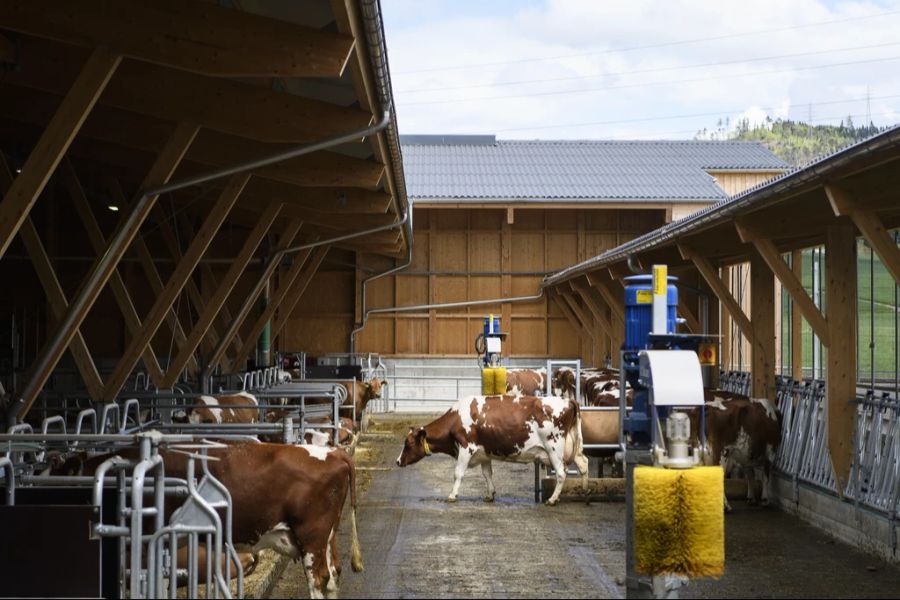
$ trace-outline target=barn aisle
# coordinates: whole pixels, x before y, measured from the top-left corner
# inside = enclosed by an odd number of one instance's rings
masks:
[[[339,541],[344,567],[341,598],[492,597],[623,597],[625,588],[617,584],[624,575],[624,504],[566,502],[554,509],[532,503],[533,472],[530,465],[495,464],[493,473],[499,497],[493,505],[480,500],[485,486],[479,469],[469,470],[462,485],[458,504],[443,501],[452,486],[453,459],[435,455],[403,470],[394,466],[409,425],[426,423],[430,418],[381,415],[359,444],[360,534],[366,565],[365,573],[355,574],[349,569],[349,527],[345,516]],[[893,597],[900,588],[900,569],[836,541],[794,517],[774,509],[751,508],[738,500],[726,522],[727,566],[723,579],[694,581],[682,596],[704,598],[751,597]],[[271,598],[308,597],[306,579],[300,564],[290,564],[275,587]]]
[[[394,466],[409,424],[409,418],[381,418],[362,441],[357,452],[362,489],[359,529],[366,565],[365,573],[356,574],[349,569],[349,525],[344,521],[338,547],[345,561],[341,591],[342,598],[494,597],[622,597],[625,588],[616,584],[616,577],[624,577],[624,505],[567,502],[555,508],[533,503],[533,466],[495,463],[494,476],[498,497],[494,504],[483,503],[484,481],[478,468],[470,470],[463,481],[458,504],[448,504],[444,500],[452,485],[453,459],[435,455],[403,470]],[[271,597],[294,597],[306,594],[306,582],[300,565],[289,566]]]

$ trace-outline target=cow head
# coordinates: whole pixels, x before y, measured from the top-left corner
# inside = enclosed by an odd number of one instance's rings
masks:
[[[406,437],[403,449],[396,462],[397,466],[404,467],[417,462],[426,456],[431,454],[426,438],[426,430],[422,427],[412,427]]]
[[[388,382],[384,380],[373,379],[365,382],[366,395],[369,400],[376,397],[380,397],[382,387],[387,386]]]

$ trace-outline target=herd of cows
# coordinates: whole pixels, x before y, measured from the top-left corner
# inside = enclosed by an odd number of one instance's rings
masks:
[[[356,513],[355,466],[351,455],[340,447],[354,440],[368,401],[380,395],[384,381],[374,380],[348,386],[347,404],[355,404],[357,420],[342,419],[337,442],[311,430],[304,444],[292,445],[247,441],[232,443],[210,453],[220,460],[210,463],[211,472],[230,490],[233,503],[233,541],[250,549],[240,557],[243,569],[253,569],[260,549],[268,548],[304,563],[311,597],[336,597],[341,567],[336,545],[336,535],[348,492],[351,506],[352,569],[360,572],[364,567],[357,534]],[[461,479],[469,467],[480,465],[486,484],[485,501],[494,501],[496,493],[492,479],[492,460],[520,462],[541,461],[555,471],[556,486],[546,505],[558,504],[568,465],[575,463],[586,491],[588,471],[587,445],[618,442],[618,410],[589,411],[584,407],[617,407],[620,391],[618,371],[583,369],[579,379],[571,368],[555,371],[548,396],[546,370],[517,369],[508,371],[506,395],[469,397],[460,400],[441,417],[423,426],[410,429],[396,464],[402,468],[438,452],[455,458],[455,482],[447,501],[457,501]],[[763,477],[762,503],[768,503],[767,477],[780,437],[780,415],[770,402],[721,391],[706,392],[707,464],[722,464],[727,472],[739,466]],[[179,416],[192,423],[255,423],[259,418],[258,401],[251,393],[199,398]],[[60,474],[88,474],[108,456],[75,457],[54,469]],[[185,477],[185,456],[166,451],[164,458],[167,474]],[[282,409],[269,409],[266,420],[280,419]],[[753,486],[748,485],[748,500],[754,503]],[[576,385],[580,393],[581,405],[575,399]],[[626,398],[630,402],[631,390],[626,387]],[[610,451],[592,454],[609,457]]]

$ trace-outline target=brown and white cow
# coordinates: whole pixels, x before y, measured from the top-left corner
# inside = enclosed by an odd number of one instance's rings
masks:
[[[347,389],[347,400],[345,400],[344,405],[354,405],[357,423],[361,420],[364,411],[370,401],[381,396],[382,387],[389,385],[386,380],[376,378],[366,381],[346,381],[340,383]]]
[[[412,464],[433,453],[449,454],[457,459],[454,485],[447,501],[456,502],[462,477],[470,466],[480,465],[488,488],[484,501],[492,502],[496,494],[492,479],[492,460],[530,463],[537,459],[556,470],[556,488],[546,504],[557,505],[566,477],[566,464],[574,462],[582,476],[582,488],[587,491],[588,460],[583,453],[580,409],[575,402],[556,397],[544,397],[504,395],[500,396],[476,396],[462,399],[442,416],[424,427],[411,428],[397,462],[402,467]]]
[[[754,478],[762,480],[761,503],[768,506],[769,476],[781,438],[781,414],[768,399],[757,399],[729,392],[716,391],[705,391],[707,444],[704,453],[705,464],[722,465],[726,475],[735,467],[743,468],[747,479],[747,502],[752,505],[756,504],[753,483]],[[732,510],[726,498],[725,503],[726,510]]]
[[[337,532],[348,489],[351,503],[351,566],[357,573],[364,569],[358,538],[356,519],[355,465],[351,457],[343,450],[318,446],[253,443],[236,443],[222,449],[211,449],[208,454],[219,460],[209,461],[209,470],[229,491],[232,501],[232,536],[234,543],[251,545],[253,558],[266,548],[303,562],[307,577],[310,596],[314,598],[337,597],[341,567],[336,545]],[[109,456],[98,456],[79,462],[70,459],[57,473],[73,475],[89,475]],[[183,453],[162,451],[167,476],[186,477],[187,459]],[[137,450],[129,449],[120,453],[127,458],[137,458]],[[167,505],[167,514],[176,507]]]
[[[506,391],[513,395],[526,395],[530,396],[541,395],[545,395],[546,391],[546,368],[539,369],[507,369],[506,374]]]
[[[257,423],[259,418],[258,402],[255,396],[246,392],[239,392],[233,395],[221,396],[213,396],[203,395],[195,399],[187,417],[187,421],[194,424],[205,423]]]

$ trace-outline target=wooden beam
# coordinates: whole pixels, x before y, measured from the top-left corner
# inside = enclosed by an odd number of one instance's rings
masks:
[[[278,201],[306,209],[327,213],[366,214],[384,214],[388,212],[392,201],[390,194],[361,188],[340,186],[332,187],[305,187],[301,189],[281,182],[255,176],[248,185],[246,193],[250,196],[256,196]]]
[[[194,237],[183,257],[175,269],[161,294],[156,299],[154,304],[145,320],[139,336],[133,338],[109,380],[104,390],[104,397],[108,402],[115,399],[141,355],[150,344],[159,327],[215,236],[250,177],[248,174],[238,174],[231,177],[224,191],[220,195],[207,218]]]
[[[31,152],[27,160],[0,203],[0,259],[4,255],[9,245],[77,133],[121,61],[121,57],[105,49],[99,48],[93,51]]]
[[[163,292],[165,285],[160,275],[153,257],[145,241],[142,236],[136,236],[133,242],[134,249],[153,294],[158,297]],[[183,344],[186,338],[180,319],[174,307],[170,307],[165,316],[165,320],[177,346]],[[108,181],[108,188],[112,197],[120,207],[128,207],[130,204],[121,189],[117,180],[112,179]]]
[[[572,311],[576,318],[581,323],[581,327],[585,330],[592,341],[596,342],[600,341],[595,339],[595,334],[593,330],[591,317],[589,317],[575,300],[570,293],[566,293],[557,289],[558,294],[566,303]]]
[[[895,281],[900,283],[900,249],[882,222],[873,210],[859,208],[856,201],[847,191],[834,185],[826,185],[825,190],[836,216],[849,216],[860,232],[879,256],[886,269],[890,272]]]
[[[353,37],[302,26],[290,22],[223,7],[207,2],[185,2],[181,0],[156,0],[152,2],[84,0],[74,4],[66,0],[7,0],[0,14],[0,27],[10,30],[86,47],[108,47],[119,53],[132,58],[188,71],[226,77],[340,77],[354,44]]]
[[[265,328],[266,323],[269,322],[285,298],[288,292],[301,273],[307,260],[312,253],[312,249],[307,249],[296,254],[293,258],[293,263],[283,277],[279,277],[279,286],[275,293],[271,294],[268,302],[246,334],[246,338],[236,354],[232,364],[238,364],[242,361],[247,359],[257,344],[259,338]]]
[[[593,289],[597,290],[603,298],[607,305],[610,309],[612,314],[617,318],[620,324],[624,327],[624,294],[618,297],[610,290],[602,276],[591,273],[586,275],[586,279]]]
[[[330,248],[329,246],[323,246],[318,248],[307,262],[306,266],[302,274],[294,283],[293,287],[285,298],[282,308],[278,312],[271,334],[273,340],[278,336],[285,326],[294,310],[301,299],[328,252]]]
[[[810,324],[815,333],[826,348],[830,346],[826,320],[805,289],[802,284],[789,267],[772,241],[745,227],[738,220],[735,224],[738,233],[743,241],[752,243],[759,255],[768,267],[780,281],[783,287],[790,295],[795,305]]]
[[[595,340],[598,346],[603,346],[600,350],[600,360],[604,356],[612,358],[615,333],[609,320],[606,316],[606,311],[596,297],[596,292],[586,283],[580,280],[571,280],[569,283],[573,291],[581,297],[583,303],[592,315],[596,326],[596,333]]]
[[[48,254],[30,217],[26,218],[20,229],[20,236],[45,292],[50,309],[56,319],[61,319],[68,307],[68,302],[63,289],[57,277]],[[75,334],[70,349],[77,367],[92,400],[99,400],[103,384],[83,336],[80,331]],[[0,193],[4,193],[11,185],[13,180],[12,175],[2,154],[0,154]]]
[[[87,233],[89,241],[96,254],[102,254],[108,246],[107,242],[86,197],[73,167],[69,161],[65,160],[61,166],[67,188]],[[128,331],[131,336],[137,335],[141,328],[142,324],[121,274],[115,269],[110,276],[110,286],[124,319]],[[153,383],[159,386],[162,380],[162,370],[151,347],[141,356]],[[94,399],[100,401],[101,394]]]
[[[555,302],[571,325],[575,333],[581,340],[585,340],[585,334],[579,322],[567,303],[562,298],[560,294],[554,292],[550,294],[551,299]]]
[[[690,247],[679,244],[678,248],[684,258],[693,261],[698,270],[731,317],[738,325],[744,335],[755,345],[754,331],[750,321],[739,304],[728,289],[726,285],[720,278],[716,269],[707,258],[699,255]]]
[[[262,332],[267,322],[271,322],[277,313],[284,314],[288,318],[317,271],[329,250],[329,246],[322,246],[314,250],[309,249],[300,253],[295,257],[295,261],[283,279],[279,288],[271,298],[269,303],[251,329],[247,341],[234,358],[231,364],[239,364],[250,356],[258,338]],[[276,325],[275,330],[270,333],[272,341],[280,331]]]
[[[213,353],[207,362],[210,369],[215,369],[225,358],[225,353],[234,343],[240,329],[245,322],[259,296],[259,292],[247,294],[232,322],[238,325],[230,339],[223,339],[217,348],[220,353]],[[303,223],[297,220],[291,220],[279,237],[277,248],[284,248],[295,242],[295,238]],[[268,281],[276,271],[279,266],[278,262],[269,260],[265,265],[257,281]]]
[[[88,287],[83,286],[67,311],[64,321],[69,321],[68,317],[74,309],[80,308],[79,312],[71,319],[71,323],[51,337],[51,343],[41,351],[38,359],[42,364],[42,369],[33,373],[23,395],[23,407],[20,414],[24,415],[29,410],[86,316],[132,241],[138,233],[140,226],[145,220],[158,196],[150,196],[141,206],[130,221],[124,221],[117,230],[112,243],[118,242],[115,252],[110,249],[95,261],[86,281],[93,280],[94,284]],[[159,155],[150,170],[141,189],[147,189],[167,182],[178,165],[197,132],[197,126],[189,124],[181,124],[175,131],[166,147]]]
[[[798,381],[802,381],[803,377],[803,344],[801,312],[792,305],[791,318],[791,366],[792,378]],[[791,255],[791,269],[793,274],[797,281],[802,281],[802,272],[803,268],[802,255],[802,251],[794,251]]]
[[[751,307],[751,322],[753,326],[754,342],[751,347],[751,370],[752,384],[751,393],[753,398],[767,398],[771,401],[775,401],[775,379],[777,365],[775,347],[775,296],[774,275],[760,255],[754,255],[751,260],[750,285]]]
[[[372,121],[372,114],[352,106],[345,107],[255,85],[249,85],[221,77],[207,77],[145,63],[126,60],[106,89],[100,101],[102,105],[111,106],[173,122],[190,121],[209,129],[246,138],[275,143],[292,143],[311,142],[366,126]],[[35,39],[22,39],[22,57],[27,57],[29,68],[7,73],[4,80],[4,89],[7,83],[61,95],[65,93],[65,83],[77,67],[80,49]]]
[[[851,224],[829,227],[825,251],[827,262],[826,306],[831,340],[840,341],[829,348],[827,359],[826,384],[826,415],[828,446],[839,492],[845,489],[854,453],[853,437],[855,432],[857,363],[857,252],[856,231]]]
[[[171,387],[176,381],[203,338],[210,329],[217,315],[226,308],[226,302],[241,275],[245,272],[257,248],[271,228],[280,213],[281,205],[273,202],[260,217],[256,225],[245,241],[240,251],[207,303],[186,341],[180,348],[165,377],[164,386]],[[300,227],[298,223],[296,228],[286,236],[282,236],[282,243],[290,243]]]
[[[261,190],[269,194],[276,192],[289,197],[297,197],[298,191],[294,186],[310,187],[335,186],[375,189],[382,174],[383,166],[380,162],[347,156],[336,152],[320,151],[255,170],[254,174],[267,180],[252,183],[244,193],[249,196]],[[100,104],[96,106],[80,131],[81,136],[119,146],[156,154],[164,144],[172,128],[171,122]],[[196,171],[206,171],[210,167],[225,167],[259,158],[286,149],[285,145],[267,143],[205,129],[200,132],[185,157],[185,166],[193,166]],[[23,87],[11,87],[8,92],[0,96],[0,112],[17,121],[44,127],[62,99],[57,95]]]
[[[608,336],[612,336],[614,332],[613,326],[605,314],[605,310],[596,296],[596,292],[587,284],[579,280],[570,280],[570,287],[578,294],[601,328]]]
[[[699,321],[681,295],[680,293],[677,311],[684,320],[686,325],[692,334],[701,334],[703,330]]]

